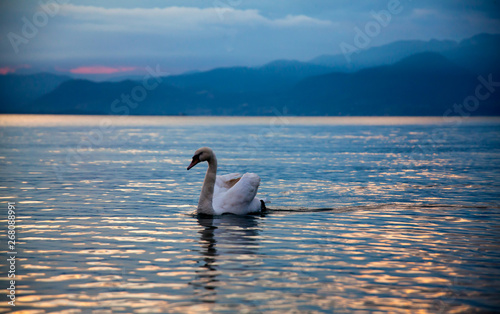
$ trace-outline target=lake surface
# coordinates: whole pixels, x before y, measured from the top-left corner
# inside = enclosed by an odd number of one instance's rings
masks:
[[[500,120],[477,118],[445,123],[442,118],[295,118],[283,116],[260,118],[28,116],[4,115],[0,117],[1,220],[2,240],[0,259],[3,286],[7,287],[7,201],[16,202],[16,308],[9,307],[6,296],[0,296],[2,312],[49,313],[367,313],[375,312],[420,313],[500,312]],[[266,214],[244,217],[229,215],[203,219],[193,215],[205,173],[206,163],[185,171],[196,148],[210,145],[218,156],[220,174],[235,172],[255,172],[262,178],[259,193],[272,201]]]

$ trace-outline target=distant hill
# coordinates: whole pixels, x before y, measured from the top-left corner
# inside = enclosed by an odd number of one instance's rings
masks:
[[[188,74],[165,77],[165,82],[175,87],[199,91],[222,92],[236,93],[245,92],[266,92],[286,89],[292,86],[303,78],[310,76],[328,73],[332,71],[330,67],[296,61],[282,60],[278,60],[259,67],[241,67],[219,68],[210,71]]]
[[[270,114],[272,110],[263,106],[267,98],[279,92],[286,92],[305,77],[331,72],[329,68],[296,61],[278,60],[256,68],[243,67],[221,68],[210,71],[163,77],[160,85],[153,90],[147,92],[146,98],[135,108],[122,103],[116,106],[111,105],[117,98],[121,103],[121,95],[129,95],[134,87],[141,86],[141,81],[103,82],[93,82],[86,80],[73,80],[65,82],[55,90],[39,98],[21,112],[46,113],[99,114],[121,114],[126,113],[146,115],[167,114],[175,115],[180,114],[202,115],[209,114],[226,115],[239,114],[243,115]],[[249,102],[258,103],[256,107],[249,106]]]
[[[313,115],[436,115],[441,116],[456,103],[461,105],[465,97],[474,95],[476,87],[479,83],[476,74],[464,68],[458,66],[440,54],[430,52],[426,52],[405,58],[393,65],[376,67],[359,71],[354,73],[334,73],[308,78],[299,83],[295,88],[290,99],[291,105],[298,113],[306,110]],[[482,102],[477,110],[471,113],[477,115],[500,115],[500,93]]]
[[[55,90],[41,97],[27,107],[28,111],[36,113],[49,113],[56,114],[60,113],[77,114],[108,114],[112,112],[109,109],[112,102],[123,93],[131,90],[137,84],[133,81],[113,82],[102,82],[98,83],[86,80],[74,79],[63,83]]]
[[[353,53],[350,57],[349,62],[343,54],[333,55],[325,55],[317,57],[311,60],[310,63],[326,66],[340,72],[351,72],[370,67],[393,64],[403,59],[412,55],[424,52],[436,52],[441,54],[450,60],[464,67],[477,74],[490,73],[499,69],[500,57],[500,34],[480,34],[458,42],[447,40],[439,40],[421,41],[417,40],[399,41],[382,46],[365,49],[360,49],[358,53]]]
[[[197,96],[192,96],[164,83],[151,92],[147,93],[144,100],[140,101],[135,101],[131,94],[132,90],[142,84],[139,82],[128,80],[120,82],[94,82],[86,80],[72,80],[63,83],[55,90],[41,97],[32,103],[28,110],[35,113],[44,113],[59,114],[63,113],[72,114],[115,114],[119,115],[138,114],[160,115],[164,114],[175,115],[181,113],[176,103],[177,99],[182,99],[183,102],[192,102]],[[168,107],[163,104],[169,103]],[[141,93],[139,97],[144,97]]]
[[[200,91],[179,88],[163,82],[153,89],[143,94],[136,94],[135,99],[132,93],[137,88],[141,88],[141,82],[127,80],[122,82],[94,82],[86,80],[72,80],[64,83],[54,90],[31,103],[23,113],[80,114],[151,115],[217,115],[256,114],[245,110],[246,100],[263,97],[259,94],[249,93],[227,93]]]
[[[481,74],[486,75],[490,73],[500,73],[500,34],[495,35],[489,34],[480,34],[464,40],[459,43],[459,45],[452,49],[444,51],[441,53],[450,60],[468,69],[476,74]]]
[[[323,55],[310,60],[311,63],[330,67],[339,72],[354,72],[365,68],[392,64],[412,55],[424,52],[438,52],[438,53],[452,49],[458,46],[457,42],[449,40],[445,40],[441,41],[437,40],[424,41],[416,40],[405,40],[366,49],[360,49],[356,52],[350,55],[348,60],[344,54],[330,55]]]
[[[46,73],[38,73],[40,74],[24,75],[10,74],[4,75],[0,75],[0,100],[1,104],[0,109],[2,113],[11,113],[22,112],[24,107],[43,95],[50,92],[64,82],[70,80],[70,77],[57,75]]]
[[[147,91],[143,88],[141,80],[127,80],[115,82],[95,82],[48,74],[0,76],[0,113],[107,114],[160,115],[273,115],[273,109],[287,106],[289,114],[300,115],[442,115],[456,104],[461,104],[466,97],[475,95],[479,74],[486,78],[491,75],[493,82],[500,82],[500,64],[499,59],[500,35],[481,34],[458,43],[450,41],[404,41],[362,51],[352,60],[357,70],[341,68],[333,63],[318,64],[287,60],[278,60],[259,67],[232,67],[165,77],[161,77],[161,84]],[[494,92],[481,102],[479,108],[470,113],[474,115],[500,115],[500,88],[495,87],[499,92]],[[321,57],[314,60],[326,60],[330,57]],[[142,91],[132,97],[133,92]]]

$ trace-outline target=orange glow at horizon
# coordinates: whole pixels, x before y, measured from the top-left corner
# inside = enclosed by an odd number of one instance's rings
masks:
[[[127,72],[132,71],[137,69],[137,67],[118,67],[98,66],[81,66],[83,67],[79,67],[71,69],[70,68],[70,72],[76,74],[112,74],[120,72]]]
[[[26,69],[31,67],[32,66],[25,64],[21,64],[23,65],[15,66],[10,66],[0,67],[0,75],[5,75],[10,73],[14,73],[19,69]]]
[[[16,69],[15,68],[7,67],[4,67],[0,68],[0,74],[2,75],[6,75],[6,74],[15,72]]]

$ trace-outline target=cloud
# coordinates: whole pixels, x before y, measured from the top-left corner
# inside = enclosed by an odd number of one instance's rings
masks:
[[[26,69],[30,68],[30,65],[26,64],[21,64],[23,65],[14,66],[10,66],[0,67],[0,75],[5,75],[11,73],[15,73],[17,70],[22,69]]]
[[[139,69],[136,67],[119,67],[97,66],[83,66],[81,67],[74,68],[69,71],[70,72],[76,74],[112,74],[122,72],[128,72],[133,71]]]
[[[328,20],[322,20],[313,18],[303,15],[287,15],[285,18],[281,19],[274,20],[272,24],[279,26],[287,27],[294,26],[331,26],[332,22]]]
[[[314,1],[292,0],[280,1],[258,0],[247,1],[233,0],[162,0],[140,1],[131,0],[107,1],[72,0],[60,6],[57,14],[49,18],[46,26],[38,28],[38,34],[19,47],[19,53],[15,53],[6,35],[12,32],[22,35],[25,19],[32,20],[35,14],[43,11],[40,4],[54,1],[11,0],[0,2],[0,56],[1,71],[13,73],[11,68],[20,64],[31,64],[32,69],[50,69],[56,67],[78,71],[114,71],[121,68],[161,65],[174,74],[190,70],[203,70],[221,66],[260,65],[275,59],[294,59],[306,61],[319,55],[341,53],[339,43],[351,42],[356,33],[355,28],[362,28],[373,19],[371,12],[378,12],[387,8],[389,0],[318,0]],[[497,33],[500,28],[500,13],[498,2],[489,0],[468,1],[464,0],[424,0],[418,1],[400,0],[404,12],[393,17],[391,21],[370,44],[376,46],[399,40],[418,39],[427,40],[432,38],[460,40],[482,32]],[[100,69],[96,66],[103,66],[110,69]]]
[[[89,6],[72,3],[62,5],[59,12],[29,45],[23,46],[23,54],[15,57],[29,58],[31,63],[52,64],[68,69],[73,69],[83,66],[132,67],[159,64],[167,66],[171,72],[181,72],[194,69],[207,69],[219,66],[250,65],[258,65],[277,58],[298,58],[306,49],[308,58],[314,57],[318,49],[325,50],[315,45],[315,40],[320,41],[321,46],[325,44],[318,33],[330,34],[334,24],[328,20],[316,18],[302,14],[286,14],[267,16],[258,10],[227,7],[213,7],[203,8],[178,6],[161,8],[143,8],[131,7],[125,8]]]
[[[230,7],[213,7],[207,8],[185,7],[145,8],[105,8],[101,7],[67,4],[62,6],[62,14],[82,22],[83,26],[89,29],[105,31],[126,31],[155,33],[168,31],[172,32],[214,29],[218,27],[238,26],[289,27],[317,27],[330,26],[332,22],[303,15],[288,15],[283,18],[272,19],[264,16],[257,10],[253,9],[242,10]]]
[[[12,67],[1,67],[0,70],[0,75],[5,75],[9,73],[14,73],[16,70],[16,68]]]

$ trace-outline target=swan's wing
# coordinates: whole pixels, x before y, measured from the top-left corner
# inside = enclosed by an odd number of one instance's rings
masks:
[[[222,175],[218,175],[216,178],[216,184],[218,184],[222,186],[224,186],[228,185],[228,181],[229,182],[236,179],[239,179],[243,176],[239,173],[232,173],[230,174]]]
[[[221,175],[217,175],[214,190],[214,196],[218,194],[226,191],[234,186],[241,178],[241,174],[237,173],[230,173],[232,174]]]
[[[214,210],[217,212],[229,212],[237,214],[245,214],[254,210],[250,210],[250,206],[256,195],[260,182],[260,177],[253,173],[246,173],[230,188],[227,191],[214,195]]]

